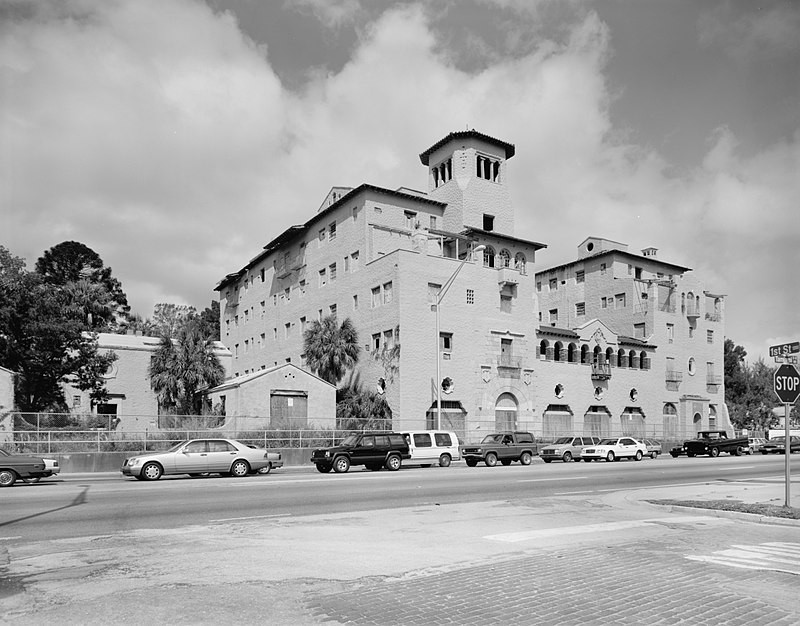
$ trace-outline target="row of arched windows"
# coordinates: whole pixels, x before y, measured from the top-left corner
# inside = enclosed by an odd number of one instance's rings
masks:
[[[487,245],[483,253],[483,263],[485,267],[498,268],[512,268],[512,259],[511,254],[508,250],[504,248],[497,254],[492,246]],[[513,257],[513,268],[524,274],[526,273],[526,258],[524,254],[520,252]]]
[[[609,346],[605,351],[597,345],[590,351],[589,345],[583,344],[579,347],[574,343],[567,343],[556,341],[552,346],[548,339],[543,339],[539,345],[537,356],[549,361],[602,365],[606,364],[613,367],[640,369],[644,370],[650,368],[650,360],[647,355],[646,351],[626,350],[621,348],[616,351]]]

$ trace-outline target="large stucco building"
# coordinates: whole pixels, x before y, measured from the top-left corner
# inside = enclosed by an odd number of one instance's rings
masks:
[[[627,432],[668,438],[714,422],[726,426],[721,376],[723,347],[722,297],[710,295],[685,267],[659,260],[653,248],[635,255],[624,245],[593,236],[579,245],[577,261],[534,274],[535,254],[546,245],[515,236],[507,167],[515,146],[472,130],[449,134],[419,155],[428,175],[427,192],[404,188],[393,190],[366,184],[353,188],[333,187],[320,208],[304,223],[289,228],[270,241],[247,265],[220,280],[221,341],[231,350],[233,376],[241,376],[289,362],[305,367],[303,332],[309,323],[332,313],[355,322],[363,352],[357,369],[361,380],[378,386],[392,407],[395,428],[430,428],[440,420],[466,438],[499,428],[527,428],[542,436],[576,431],[609,434]],[[438,386],[446,377],[453,381],[437,408]]]

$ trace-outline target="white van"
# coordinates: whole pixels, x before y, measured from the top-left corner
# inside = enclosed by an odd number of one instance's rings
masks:
[[[458,438],[454,432],[444,431],[406,431],[401,432],[408,443],[411,458],[403,464],[412,465],[417,464],[427,468],[437,462],[441,467],[448,467],[452,461],[459,461],[461,457]]]

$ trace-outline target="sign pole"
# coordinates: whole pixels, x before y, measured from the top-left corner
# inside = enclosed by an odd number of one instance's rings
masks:
[[[785,413],[785,436],[784,440],[785,474],[785,507],[791,507],[791,494],[790,467],[791,449],[790,426],[789,427],[791,405],[788,403],[784,403]]]

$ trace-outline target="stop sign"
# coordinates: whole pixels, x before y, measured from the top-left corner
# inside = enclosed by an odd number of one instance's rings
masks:
[[[776,370],[774,376],[774,389],[776,394],[783,404],[794,404],[800,395],[800,375],[794,365],[790,364],[782,364]]]

